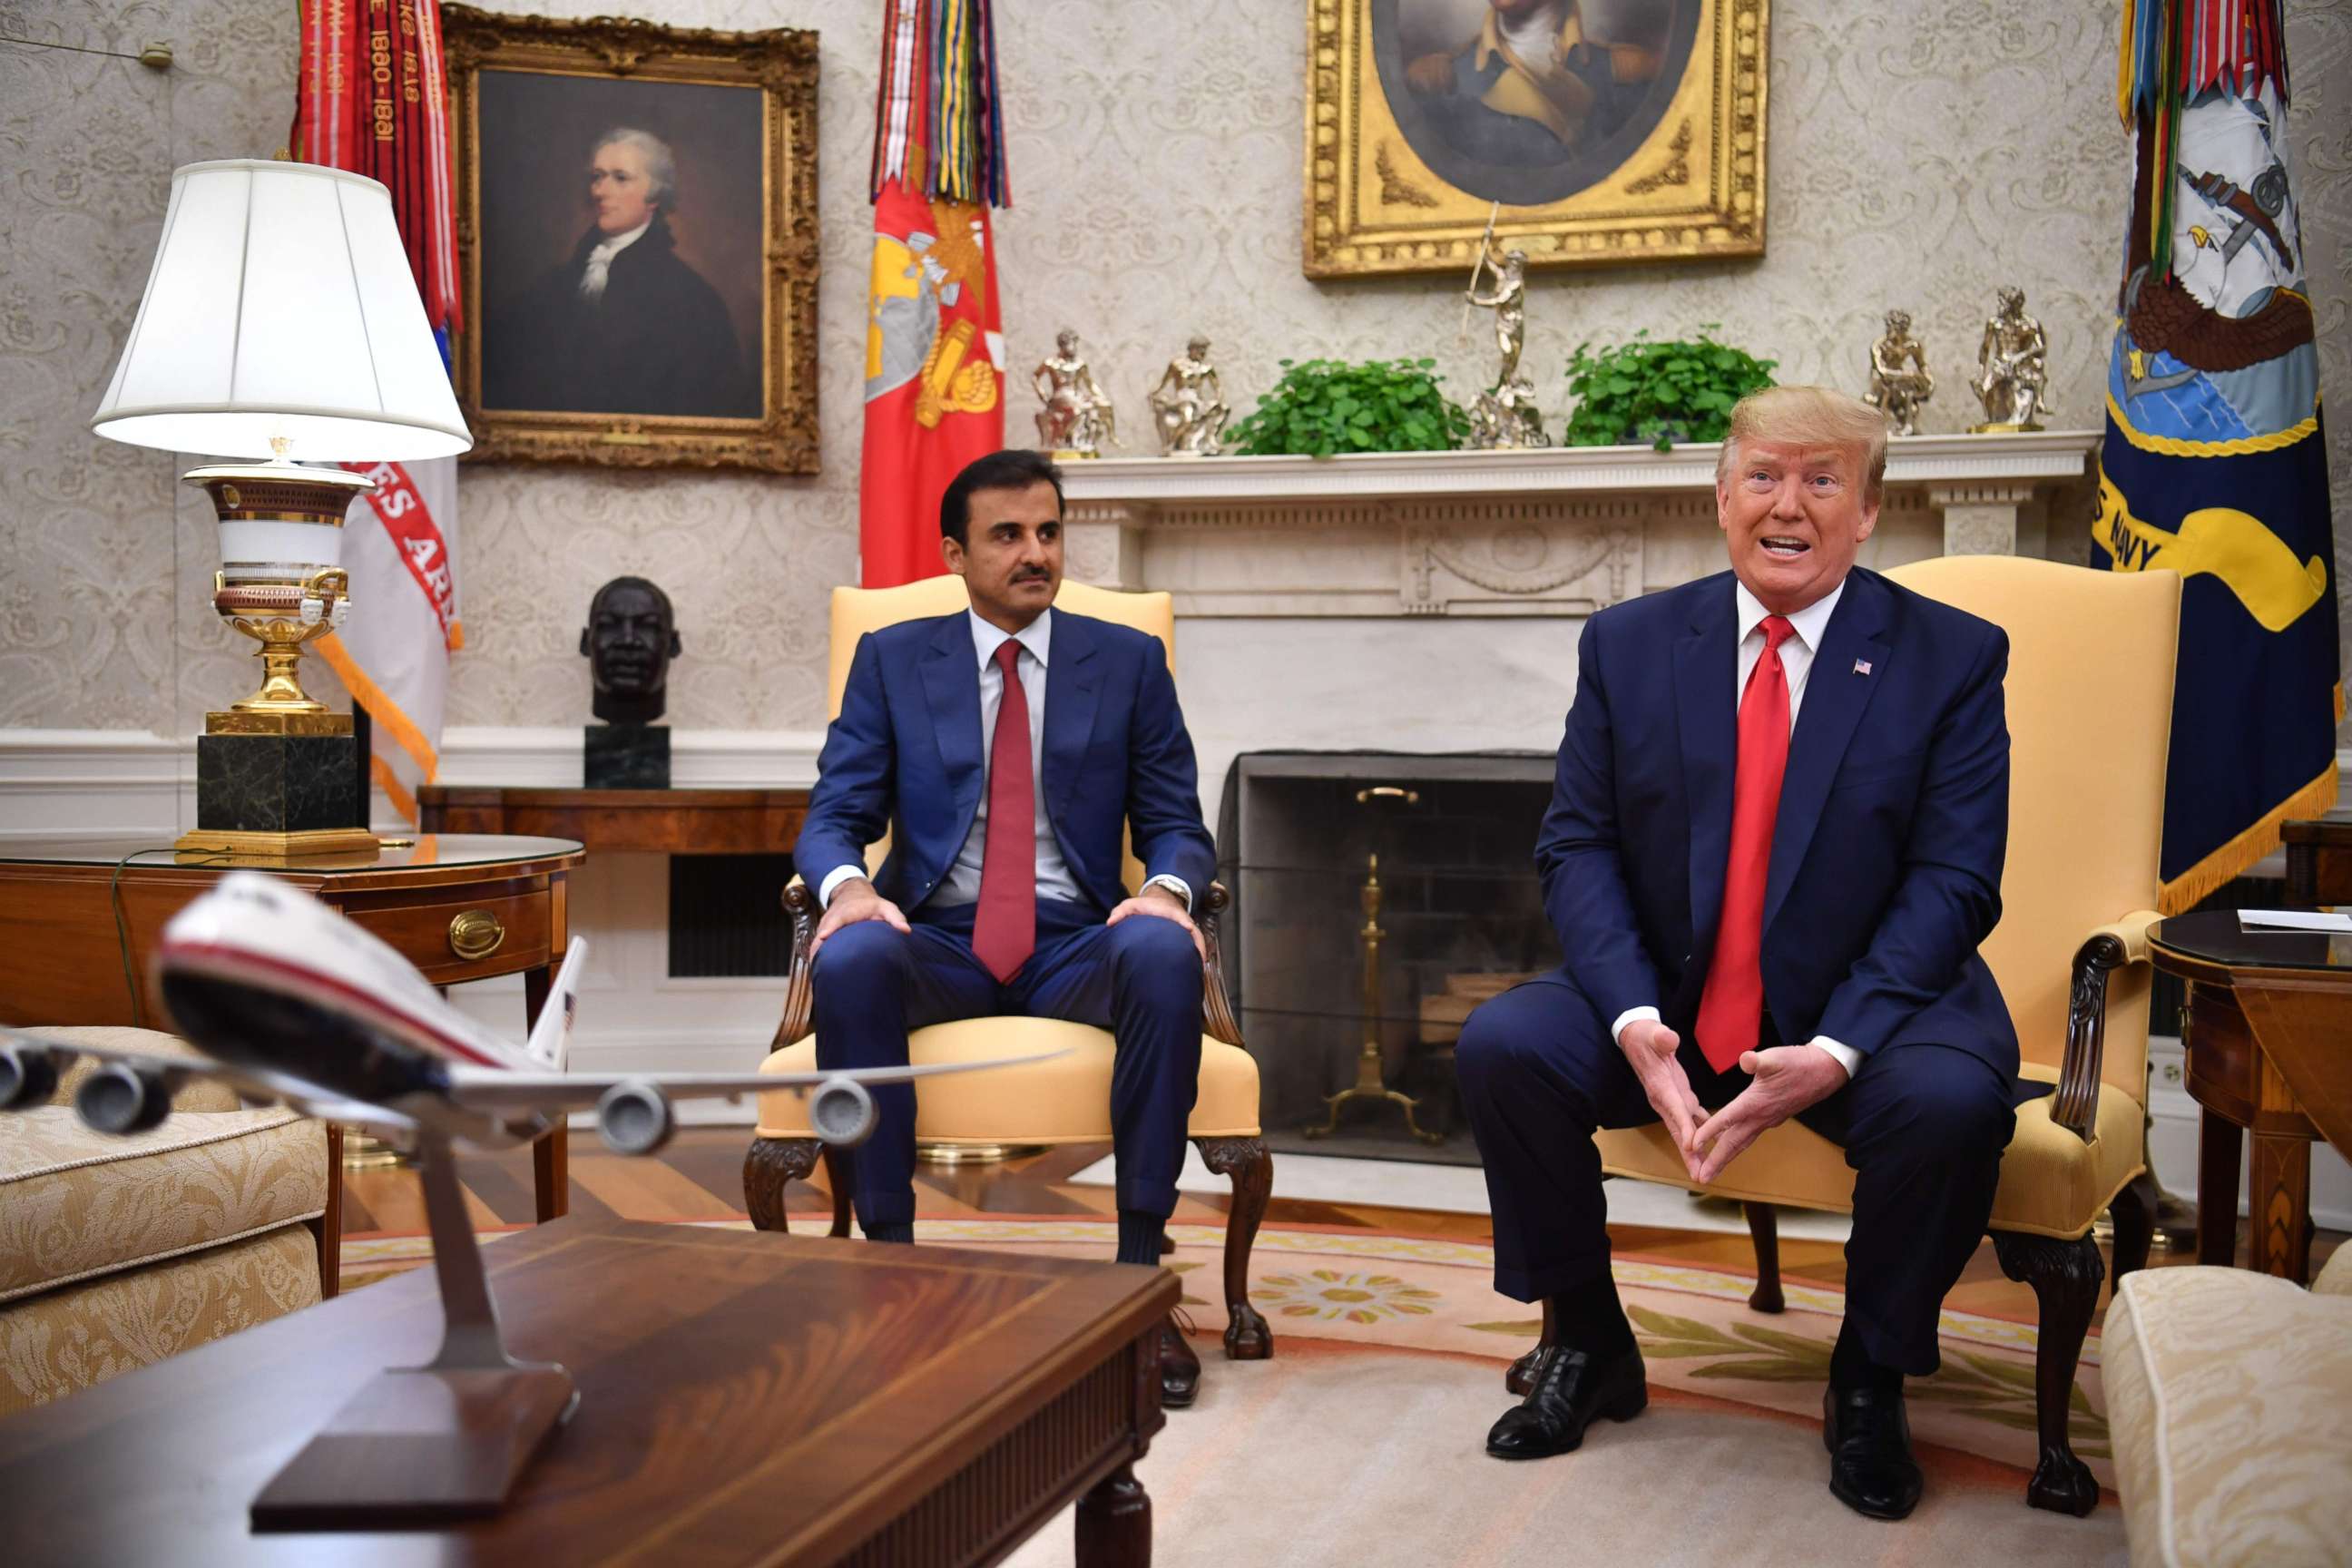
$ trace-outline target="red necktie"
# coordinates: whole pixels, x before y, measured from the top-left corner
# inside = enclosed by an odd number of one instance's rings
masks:
[[[1764,999],[1760,963],[1760,941],[1771,844],[1791,731],[1789,687],[1778,648],[1794,631],[1789,620],[1769,615],[1760,623],[1767,642],[1749,678],[1738,711],[1733,816],[1721,916],[1696,1022],[1696,1037],[1705,1058],[1718,1073],[1733,1067],[1742,1053],[1759,1046]]]
[[[988,789],[989,811],[972,942],[974,952],[1000,984],[1007,984],[1034,951],[1035,928],[1035,804],[1027,695],[1017,675],[1018,640],[1008,638],[998,647],[994,657],[1003,675],[1003,693],[992,739]]]

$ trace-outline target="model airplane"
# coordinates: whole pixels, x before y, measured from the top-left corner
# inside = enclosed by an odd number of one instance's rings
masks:
[[[177,1028],[211,1061],[104,1051],[0,1028],[0,1109],[16,1110],[46,1102],[63,1067],[79,1054],[102,1060],[75,1093],[76,1110],[95,1130],[116,1134],[146,1131],[165,1120],[175,1086],[194,1074],[217,1077],[256,1104],[282,1101],[324,1121],[366,1126],[402,1144],[455,1140],[490,1149],[535,1140],[567,1111],[593,1108],[604,1141],[617,1152],[640,1156],[659,1150],[675,1131],[674,1100],[792,1089],[808,1095],[811,1127],[826,1144],[854,1148],[873,1133],[877,1113],[866,1086],[1043,1059],[1058,1052],[992,1062],[796,1074],[661,1074],[611,1077],[564,1071],[586,942],[574,938],[527,1044],[519,1049],[453,1007],[411,964],[365,930],[280,880],[246,870],[230,874],[166,924],[152,962],[161,994]]]

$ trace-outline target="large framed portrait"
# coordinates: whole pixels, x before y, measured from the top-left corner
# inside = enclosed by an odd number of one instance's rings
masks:
[[[1310,0],[1304,241],[1305,272],[1318,278],[1468,269],[1491,219],[1497,246],[1523,250],[1533,267],[1759,255],[1764,251],[1768,0]]]
[[[577,22],[500,16],[451,4],[442,11],[452,105],[459,260],[465,293],[464,327],[454,346],[457,390],[481,458],[651,467],[688,466],[813,474],[819,468],[815,321],[819,262],[816,176],[817,34],[795,29],[738,33],[669,28],[610,17]]]

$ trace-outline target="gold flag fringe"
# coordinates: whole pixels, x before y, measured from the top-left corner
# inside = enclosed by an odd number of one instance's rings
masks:
[[[2184,912],[2232,879],[2250,866],[2280,847],[2282,826],[2284,821],[2321,816],[2334,805],[2337,795],[2337,769],[2332,761],[2326,773],[2299,790],[2196,865],[2161,889],[2158,906],[2160,913],[2169,915]]]

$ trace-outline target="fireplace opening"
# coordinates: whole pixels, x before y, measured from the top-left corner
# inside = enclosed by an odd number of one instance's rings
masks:
[[[1226,976],[1247,1046],[1260,1067],[1263,1135],[1276,1151],[1475,1164],[1479,1156],[1455,1093],[1453,1050],[1463,1023],[1476,1004],[1559,962],[1533,869],[1533,846],[1552,789],[1553,756],[1527,751],[1462,753],[1257,752],[1238,757],[1228,774],[1219,813],[1221,876],[1234,895],[1225,939]]]

